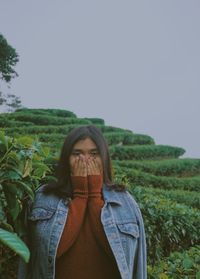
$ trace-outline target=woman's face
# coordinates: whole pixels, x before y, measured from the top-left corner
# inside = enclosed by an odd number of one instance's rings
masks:
[[[72,149],[72,151],[70,156],[69,158],[70,166],[71,170],[76,158],[80,156],[84,157],[87,163],[88,158],[95,158],[96,161],[100,167],[102,173],[103,166],[102,164],[102,160],[99,153],[98,149],[96,145],[90,138],[85,138],[87,139],[80,140],[77,142],[75,144]]]

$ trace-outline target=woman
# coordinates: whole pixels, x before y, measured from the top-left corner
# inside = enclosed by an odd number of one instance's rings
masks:
[[[53,185],[42,186],[37,190],[35,199],[28,212],[28,243],[31,253],[31,258],[28,266],[21,263],[19,270],[19,278],[44,279],[124,279],[146,279],[146,246],[144,226],[142,216],[137,203],[123,185],[114,185],[112,178],[112,168],[107,144],[100,130],[93,125],[77,127],[69,133],[63,145],[57,169],[57,182]]]

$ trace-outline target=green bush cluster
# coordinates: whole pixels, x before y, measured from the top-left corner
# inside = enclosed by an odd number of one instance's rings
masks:
[[[148,266],[148,278],[151,279],[181,279],[179,278],[188,279],[200,279],[200,246],[198,245],[187,250],[179,252],[175,252],[171,253],[169,257],[160,261],[154,266]]]
[[[191,246],[200,243],[200,237],[199,233],[200,229],[200,214],[199,210],[162,198],[158,197],[153,193],[147,193],[140,187],[132,186],[129,190],[138,202],[142,212],[145,225],[145,229],[147,238],[148,253],[150,264],[156,264],[154,263],[164,257],[168,257],[171,252],[182,249],[187,249]]]
[[[49,178],[45,176],[52,171],[44,162],[45,158],[47,158],[49,154],[49,150],[42,148],[39,142],[34,142],[31,138],[23,137],[16,139],[5,136],[1,131],[0,136],[0,242],[24,258],[25,261],[28,261],[29,255],[28,249],[20,238],[25,234],[24,219],[23,217],[24,213],[24,206],[28,200],[33,200],[35,190],[40,184]],[[3,255],[4,251],[2,251]]]
[[[113,160],[135,160],[133,159],[139,160],[148,159],[152,159],[163,158],[161,159],[168,158],[177,158],[182,155],[184,154],[185,150],[182,148],[170,146],[160,145],[140,145],[136,146],[111,146],[110,150],[111,154]]]
[[[29,126],[33,124],[34,123],[24,121],[20,121],[10,120],[5,116],[0,116],[0,128],[14,127],[25,126]]]
[[[159,188],[164,189],[172,190],[172,189],[176,190],[180,189],[178,190],[199,191],[200,189],[200,177],[191,177],[184,178],[168,177],[158,176],[140,171],[136,170],[130,170],[130,169],[118,166],[114,166],[115,172],[123,173],[129,180],[133,185],[138,185],[142,186]]]
[[[20,121],[27,121],[37,125],[58,125],[77,124],[90,124],[92,123],[88,120],[80,118],[61,117],[55,116],[45,115],[40,115],[28,113],[22,113],[18,112],[18,113],[9,114],[7,115],[7,119],[15,120]],[[0,115],[0,122],[2,117],[3,118],[5,115]]]
[[[157,197],[171,200],[179,203],[184,204],[188,206],[200,209],[200,195],[195,191],[177,190],[169,190],[157,188],[148,187],[136,186],[143,188],[140,190],[144,193],[148,194],[148,193]]]
[[[135,134],[131,132],[111,132],[109,133],[104,133],[104,135],[109,145],[115,145],[113,144],[120,145],[132,145],[132,144],[136,145],[151,144],[155,144],[153,139],[150,136],[138,134]]]
[[[174,159],[168,160],[146,161],[123,161],[116,161],[115,164],[116,164],[123,167],[140,170],[159,176],[175,176],[179,177],[188,176],[192,176],[196,175],[200,173],[200,159],[191,159],[185,158],[187,159]]]
[[[82,118],[89,121],[93,124],[98,125],[96,124],[101,125],[105,125],[105,123],[104,119],[98,118]]]
[[[20,108],[22,109],[17,109],[15,112],[15,114],[18,113],[37,114],[35,115],[46,115],[62,117],[70,117],[74,118],[78,117],[72,112],[67,110],[57,109],[36,109],[24,108]]]
[[[54,134],[61,134],[66,135],[73,129],[78,126],[85,126],[85,124],[82,124],[78,123],[80,124],[76,124],[60,125],[59,126],[53,125],[32,125],[25,127],[16,127],[16,125],[13,127],[5,128],[1,129],[5,131],[7,135],[11,136],[26,135],[32,136],[46,133],[51,135]],[[95,126],[99,128],[103,133],[113,131],[122,131],[124,130],[120,128],[116,128],[111,126],[95,125]]]

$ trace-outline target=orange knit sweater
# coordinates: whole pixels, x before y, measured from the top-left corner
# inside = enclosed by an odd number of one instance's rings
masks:
[[[56,267],[56,279],[120,279],[121,277],[113,254],[107,239],[100,219],[101,209],[104,204],[102,193],[102,179],[100,175],[91,175],[87,177],[76,176],[72,177],[73,193],[73,199],[69,205],[69,211],[66,224],[57,250]]]

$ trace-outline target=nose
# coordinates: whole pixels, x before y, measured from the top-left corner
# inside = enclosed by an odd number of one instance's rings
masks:
[[[90,154],[85,154],[84,156],[86,160],[88,160],[90,156]]]
[[[81,154],[81,157],[86,160],[88,160],[88,159],[90,156],[90,154],[86,153],[85,154]]]

